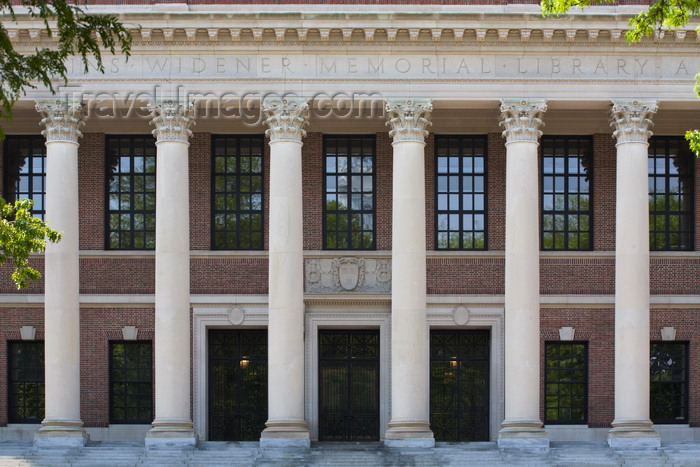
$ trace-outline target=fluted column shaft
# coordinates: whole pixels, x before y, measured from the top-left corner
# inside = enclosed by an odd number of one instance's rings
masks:
[[[153,133],[157,140],[156,196],[155,333],[155,419],[146,439],[146,446],[170,444],[188,445],[197,443],[190,414],[190,269],[189,246],[189,190],[188,155],[190,128],[194,123],[190,106],[169,101],[151,103]]]
[[[426,129],[430,124],[431,103],[427,100],[392,100],[387,102],[388,123],[393,128],[389,133],[393,140],[392,275],[391,380],[392,402],[389,428],[385,435],[385,445],[390,446],[434,446],[434,438],[429,426],[429,331],[426,319],[426,268],[425,207],[424,138],[429,133]]]
[[[649,416],[649,396],[650,381],[649,360],[650,300],[649,279],[649,215],[648,192],[648,139],[651,133],[648,129],[652,124],[651,120],[657,109],[657,102],[614,102],[612,124],[616,130],[613,135],[617,140],[616,217],[615,327],[615,416],[609,436],[609,444],[614,447],[660,446],[658,434],[653,428]]]
[[[35,439],[36,446],[83,446],[88,437],[84,430],[80,415],[80,328],[79,283],[78,142],[81,135],[79,128],[83,125],[81,104],[77,102],[46,101],[37,103],[36,109],[44,116],[41,122],[45,127],[43,133],[46,138],[46,220],[52,228],[61,232],[62,238],[60,242],[47,244],[45,254],[45,417]]]
[[[505,129],[503,135],[506,139],[506,224],[505,267],[505,416],[499,436],[499,447],[528,447],[545,448],[550,446],[540,418],[540,305],[539,282],[538,143],[542,122],[540,117],[546,109],[545,101],[504,101],[501,106],[502,125]]]
[[[261,446],[289,446],[308,447],[310,443],[308,428],[304,416],[304,320],[302,174],[302,137],[306,135],[303,126],[307,123],[308,109],[305,99],[264,100],[263,107],[266,117],[265,124],[270,126],[266,133],[270,140],[269,294],[268,351],[268,420],[261,438]]]

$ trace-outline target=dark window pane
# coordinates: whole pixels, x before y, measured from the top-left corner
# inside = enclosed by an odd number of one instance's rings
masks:
[[[13,203],[19,199],[31,199],[34,203],[31,212],[33,216],[43,219],[45,215],[45,161],[46,157],[45,140],[43,136],[10,136],[6,137],[4,145],[4,198],[9,203]]]
[[[8,384],[9,388],[8,399],[9,412],[8,417],[10,423],[40,423],[44,418],[45,396],[44,373],[44,341],[22,341],[16,342],[8,341]]]
[[[152,345],[151,341],[123,341],[109,343],[110,374],[110,423],[151,423],[153,419],[153,379],[152,370],[153,366]]]
[[[688,342],[656,342],[651,344],[650,351],[650,418],[655,423],[688,423]]]
[[[107,249],[153,249],[155,245],[155,221],[151,222],[155,215],[155,157],[147,155],[155,153],[155,139],[150,136],[109,136],[106,141],[107,161]]]
[[[693,250],[693,245],[693,180],[695,159],[689,150],[687,142],[677,137],[651,137],[649,147],[649,185],[650,243],[650,250]]]
[[[485,157],[486,140],[481,136],[436,136],[436,197],[437,201],[436,212],[436,249],[486,249],[486,216]]]
[[[374,160],[375,136],[357,136],[351,137],[325,136],[324,143],[325,170],[324,174],[325,188],[324,223],[324,249],[344,249],[363,250],[376,248],[374,238],[375,194]]]
[[[263,249],[263,143],[262,136],[212,136],[212,161],[214,190],[212,192],[212,218],[216,219],[212,227],[212,249]]]
[[[546,342],[545,347],[545,419],[546,423],[582,424],[587,422],[587,344],[572,342]]]
[[[591,246],[589,239],[592,231],[588,221],[591,211],[588,189],[592,176],[591,164],[592,138],[551,136],[542,138],[541,144],[543,161],[542,188],[542,242],[541,246],[543,250],[589,250]]]

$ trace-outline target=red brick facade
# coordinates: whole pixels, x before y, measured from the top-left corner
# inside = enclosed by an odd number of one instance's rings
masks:
[[[429,294],[472,295],[502,295],[504,291],[505,195],[505,147],[500,133],[490,133],[488,137],[487,193],[488,199],[488,251],[444,254],[435,250],[435,179],[434,134],[426,139],[425,173],[426,207],[427,289]],[[83,252],[80,264],[80,292],[85,295],[134,294],[154,294],[154,252],[105,252],[105,134],[87,132],[81,140],[79,155],[80,207],[80,247]],[[237,253],[211,252],[211,133],[194,133],[190,147],[190,200],[191,294],[266,294],[268,290],[268,265],[265,252]],[[610,134],[597,134],[593,136],[594,152],[593,214],[594,252],[556,254],[544,253],[540,260],[542,295],[614,295],[615,201],[615,146]],[[121,327],[128,325],[139,327],[141,340],[153,337],[154,313],[151,305],[132,307],[91,307],[81,308],[82,386],[82,419],[88,427],[108,426],[108,341],[121,339]],[[541,316],[542,345],[549,340],[558,340],[558,328],[570,325],[576,329],[576,338],[589,342],[589,427],[608,427],[614,415],[614,310],[611,304],[587,308],[543,308]],[[311,132],[304,139],[303,157],[304,248],[308,251],[322,250],[323,241],[323,134]],[[659,339],[659,327],[674,326],[678,331],[678,340],[690,342],[690,425],[700,425],[700,310],[668,307],[652,310],[650,339]],[[700,257],[695,254],[685,255],[651,254],[651,295],[700,295]],[[392,155],[391,140],[386,132],[376,133],[376,231],[377,249],[389,255],[391,250],[392,182]],[[33,305],[29,307],[14,306],[2,308],[0,315],[0,400],[7,401],[7,340],[19,340],[19,326],[29,325],[37,327],[37,339],[43,339],[43,309]],[[269,146],[264,146],[265,233],[268,229]],[[9,279],[9,265],[0,267],[0,294],[18,293]],[[700,163],[695,161],[695,218],[700,220]],[[35,283],[19,294],[42,294],[42,283]],[[7,404],[0,404],[0,426],[7,425]],[[695,252],[700,251],[700,229],[695,230]],[[43,270],[43,258],[37,257],[31,261],[39,270]]]

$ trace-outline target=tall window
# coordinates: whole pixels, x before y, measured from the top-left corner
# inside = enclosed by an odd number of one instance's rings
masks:
[[[156,157],[155,139],[150,136],[111,136],[107,138],[107,227],[106,244],[107,249],[155,249]]]
[[[591,195],[592,166],[591,162],[592,148],[592,138],[586,137],[549,136],[541,139],[542,154],[542,250],[590,250],[592,246],[592,218]]]
[[[655,423],[688,423],[688,344],[684,342],[653,342],[650,349],[650,367],[651,371],[650,384],[650,418]]]
[[[43,136],[6,136],[4,151],[4,198],[10,204],[19,199],[32,199],[34,204],[31,212],[33,216],[43,219],[45,214],[45,193],[46,155],[45,140]]]
[[[213,231],[212,248],[221,250],[244,249],[263,249],[263,138],[259,136],[213,136],[212,141],[212,154],[213,180],[212,205]]]
[[[472,249],[481,250],[486,249],[486,168],[485,164],[486,152],[486,138],[481,136],[436,136],[436,224],[437,228],[436,243],[437,249],[455,250],[460,249]]]
[[[9,390],[8,399],[9,405],[8,422],[13,423],[39,423],[44,419],[45,401],[44,368],[44,341],[19,341],[15,342],[9,341],[8,346],[8,376]]]
[[[587,364],[587,344],[572,342],[546,342],[545,347],[545,423],[572,424],[587,422],[587,387],[588,383]]]
[[[153,419],[153,382],[152,371],[153,367],[152,350],[152,343],[148,341],[109,342],[110,381],[110,423],[151,423]]]
[[[649,169],[649,198],[650,246],[651,250],[693,250],[693,186],[694,158],[691,154],[687,142],[679,137],[653,137],[650,139],[648,165]]]
[[[348,249],[359,250],[376,248],[375,229],[375,136],[329,136],[324,138],[325,175],[324,180],[325,201],[324,212],[324,249]]]

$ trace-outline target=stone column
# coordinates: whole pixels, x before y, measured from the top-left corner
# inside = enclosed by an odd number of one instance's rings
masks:
[[[549,448],[549,441],[540,418],[540,306],[539,283],[538,141],[542,133],[539,129],[542,125],[541,114],[546,111],[546,103],[542,100],[503,100],[501,106],[501,126],[505,128],[503,135],[506,139],[506,222],[505,267],[505,419],[499,434],[498,443],[500,448]]]
[[[392,274],[391,371],[391,419],[385,437],[385,445],[392,447],[434,447],[434,438],[429,426],[429,331],[426,319],[426,248],[425,229],[426,221],[425,204],[424,139],[428,132],[432,105],[429,100],[388,100],[386,106],[393,143]]]
[[[170,101],[158,101],[149,105],[152,115],[153,135],[157,138],[156,199],[155,334],[155,418],[145,440],[147,447],[167,445],[194,445],[197,441],[191,417],[190,382],[191,343],[190,334],[190,269],[189,246],[189,189],[188,158],[189,138],[192,134],[190,127],[194,124],[191,105]]]
[[[613,102],[612,118],[615,130],[613,135],[617,140],[616,212],[615,334],[615,417],[608,438],[609,445],[615,448],[660,447],[660,436],[653,428],[649,416],[650,392],[650,336],[649,233],[648,174],[648,139],[651,133],[648,129],[652,124],[651,117],[657,112],[657,102]]]
[[[306,134],[302,127],[307,123],[308,113],[307,100],[300,98],[267,99],[262,103],[266,118],[265,123],[269,128],[265,133],[270,139],[269,285],[268,362],[268,419],[260,441],[261,447],[310,447],[308,427],[304,415],[304,317],[302,179],[302,137]]]
[[[39,447],[64,446],[76,447],[83,446],[89,437],[84,430],[80,415],[80,320],[79,297],[79,216],[78,193],[78,140],[81,135],[79,129],[83,124],[81,102],[37,101],[36,109],[44,116],[40,123],[46,128],[42,133],[46,139],[46,220],[51,227],[63,233],[60,243],[47,243],[45,254],[45,418],[34,439],[35,445]]]

